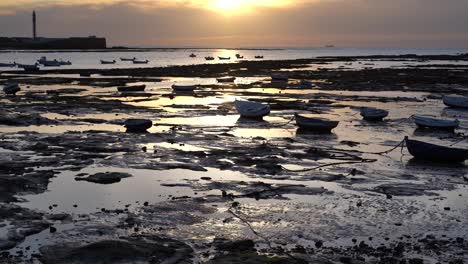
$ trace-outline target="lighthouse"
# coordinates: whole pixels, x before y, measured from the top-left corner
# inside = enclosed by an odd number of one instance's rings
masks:
[[[33,30],[33,38],[35,41],[37,37],[36,26],[36,14],[35,9],[32,14]]]

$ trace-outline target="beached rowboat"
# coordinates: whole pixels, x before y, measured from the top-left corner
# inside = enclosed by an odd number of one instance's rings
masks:
[[[132,61],[134,65],[135,64],[148,64],[149,62],[149,60],[143,60],[145,61],[140,60],[136,60],[136,59]]]
[[[418,159],[431,161],[446,162],[463,162],[468,159],[468,149],[455,148],[451,147],[442,146],[424,142],[416,140],[411,140],[407,137],[405,137],[406,146],[411,155]]]
[[[17,83],[12,83],[8,84],[5,84],[3,88],[4,93],[9,94],[13,94],[13,95],[17,93],[17,92],[21,90],[19,84]]]
[[[443,103],[448,106],[452,107],[463,108],[468,108],[468,97],[464,96],[454,95],[450,95],[448,96],[444,96],[443,99]]]
[[[389,112],[385,110],[376,108],[368,107],[363,107],[360,109],[360,113],[364,120],[371,121],[381,121],[386,117],[388,116]]]
[[[232,58],[230,57],[218,57],[219,60],[229,60]]]
[[[217,81],[222,83],[225,82],[234,82],[236,78],[237,77],[219,77],[221,78],[217,78]]]
[[[135,92],[144,91],[146,87],[146,85],[135,85],[133,86],[125,86],[117,87],[117,90],[120,92]]]
[[[236,100],[235,103],[235,107],[241,116],[241,117],[248,118],[256,118],[260,119],[269,114],[270,112],[270,106],[255,102],[247,101],[240,101]]]
[[[181,85],[173,84],[172,87],[173,90],[176,91],[185,92],[189,92],[194,91],[197,87],[197,85]]]
[[[126,132],[133,133],[143,133],[147,131],[147,129],[151,128],[153,125],[152,121],[151,120],[143,119],[129,119],[125,121],[124,126],[125,126],[127,130]]]
[[[336,128],[338,126],[339,122],[340,121],[334,121],[322,118],[315,118],[305,117],[296,113],[295,112],[296,125],[303,129],[325,133],[330,133],[332,129]]]
[[[104,60],[100,60],[101,64],[114,64],[117,62],[115,60],[109,61]]]
[[[413,116],[413,117],[415,124],[422,128],[428,128],[445,129],[452,130],[459,127],[459,123],[461,123],[457,120],[451,120],[437,119],[428,117],[420,116]]]

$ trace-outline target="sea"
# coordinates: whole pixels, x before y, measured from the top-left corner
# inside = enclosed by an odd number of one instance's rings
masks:
[[[57,59],[72,62],[72,65],[61,66],[60,69],[95,69],[118,68],[161,67],[180,65],[187,65],[229,63],[236,62],[240,60],[256,60],[254,56],[263,56],[263,59],[257,60],[278,60],[315,58],[325,56],[355,56],[378,55],[402,55],[406,54],[429,55],[455,55],[468,53],[468,48],[460,49],[422,49],[380,48],[324,48],[292,49],[179,49],[142,49],[86,51],[32,51],[18,50],[10,51],[8,50],[0,51],[0,63],[10,63],[14,62],[22,64],[33,64],[40,58],[44,56],[49,60]],[[139,60],[149,60],[148,64],[136,64],[126,61],[121,61],[121,58],[135,58]],[[104,60],[109,61],[116,60],[116,64],[101,64],[99,60]],[[1,67],[0,71],[17,70],[17,67]],[[208,55],[216,58],[212,61],[204,60]],[[219,60],[218,57],[230,57],[230,60]],[[235,54],[239,54],[244,57],[238,60]],[[193,53],[198,57],[192,58],[188,56]],[[54,69],[57,67],[46,67],[49,69]]]

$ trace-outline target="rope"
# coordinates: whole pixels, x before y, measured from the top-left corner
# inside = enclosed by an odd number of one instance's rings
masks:
[[[378,161],[376,160],[378,159],[362,159],[361,161],[357,161],[341,162],[331,163],[318,166],[312,168],[308,168],[299,170],[294,170],[288,169],[283,166],[281,166],[282,168],[283,169],[290,172],[305,172],[319,169],[325,167],[338,165],[351,164],[371,163]]]

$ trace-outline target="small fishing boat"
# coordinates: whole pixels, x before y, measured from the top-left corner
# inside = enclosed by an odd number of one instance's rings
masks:
[[[197,56],[197,55],[193,53],[188,56],[191,58],[196,58]]]
[[[117,87],[117,90],[120,92],[137,92],[144,91],[146,87],[146,85],[134,85],[132,86],[125,86]]]
[[[381,121],[386,117],[388,116],[389,112],[385,110],[371,107],[363,107],[360,109],[360,113],[364,120],[371,121]]]
[[[22,68],[26,71],[38,71],[39,69],[38,65],[36,64],[18,64],[16,65],[20,68]]]
[[[221,78],[217,78],[217,81],[221,83],[232,82],[234,82],[236,79],[236,77],[219,77]]]
[[[325,133],[330,133],[332,129],[336,128],[338,126],[339,122],[340,121],[334,121],[322,118],[317,118],[305,117],[296,113],[295,114],[296,124],[302,129],[306,129],[312,131],[320,132]]]
[[[262,59],[265,57],[263,56],[257,56],[259,55],[253,57],[256,59]]]
[[[308,88],[312,88],[313,86],[313,82],[308,80],[301,80],[299,83],[300,88],[304,89]]]
[[[413,116],[413,117],[415,124],[422,128],[427,128],[442,129],[453,130],[459,127],[460,122],[457,120],[450,120],[438,119],[422,116]]]
[[[51,60],[53,61],[42,61],[42,63],[41,64],[46,67],[60,67],[61,65],[61,63],[60,62],[56,60]]]
[[[143,60],[145,61],[141,60],[135,60],[137,59],[133,60],[133,64],[148,64],[149,62],[149,60]]]
[[[230,57],[222,57],[218,56],[218,59],[221,60],[229,60],[232,58]]]
[[[100,60],[101,64],[114,64],[117,62],[115,60],[109,61],[104,60]]]
[[[67,61],[61,60],[60,59],[59,64],[63,66],[64,65],[72,65],[72,62],[71,61]]]
[[[448,96],[444,96],[443,99],[443,103],[448,106],[452,107],[461,108],[468,108],[468,97],[464,96],[454,95],[450,95]]]
[[[215,58],[210,56],[208,56],[204,58],[206,59],[204,60],[210,61],[215,60]]]
[[[272,74],[271,76],[271,80],[273,81],[288,82],[289,78],[288,76],[284,74],[276,73],[277,74]]]
[[[91,73],[89,72],[82,72],[78,75],[80,75],[80,77],[91,77]]]
[[[182,85],[174,84],[173,83],[172,88],[174,91],[185,92],[190,92],[194,91],[197,87],[197,85]]]
[[[129,119],[125,121],[124,125],[126,128],[127,129],[126,132],[131,133],[143,133],[147,132],[147,130],[153,126],[153,124],[151,120],[143,119]]]
[[[0,63],[0,67],[16,67],[16,63]]]
[[[463,162],[468,159],[468,149],[455,148],[451,147],[442,146],[421,141],[415,140],[411,140],[407,137],[405,137],[406,146],[411,155],[418,159],[431,161],[446,162]]]
[[[17,93],[17,92],[21,90],[19,84],[17,83],[11,83],[9,84],[5,84],[3,88],[4,93],[6,94],[13,95]]]
[[[235,55],[237,59],[242,59],[245,57],[240,55],[241,54],[237,54]]]
[[[271,110],[269,105],[265,105],[260,103],[248,101],[240,101],[236,100],[235,103],[235,107],[241,116],[242,117],[247,118],[251,118],[260,119],[269,114]]]
[[[134,58],[122,58],[121,56],[120,60],[123,61],[132,61],[136,60],[135,56]]]

